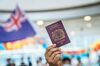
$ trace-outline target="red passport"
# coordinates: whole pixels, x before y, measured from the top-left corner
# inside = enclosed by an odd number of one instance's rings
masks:
[[[62,23],[62,21],[57,21],[57,22],[50,25],[46,26],[46,29],[48,33],[53,44],[56,44],[57,47],[63,46],[64,45],[70,43],[69,37],[68,36]]]

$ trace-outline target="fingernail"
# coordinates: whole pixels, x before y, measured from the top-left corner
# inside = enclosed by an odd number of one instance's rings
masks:
[[[56,44],[53,44],[53,47],[56,47]]]

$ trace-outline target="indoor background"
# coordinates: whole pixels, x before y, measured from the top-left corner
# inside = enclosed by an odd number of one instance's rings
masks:
[[[15,63],[17,65],[15,66],[20,66],[23,57],[23,62],[28,66],[28,61],[31,61],[32,65],[33,66],[47,66],[46,61],[44,55],[45,52],[47,47],[51,45],[52,43],[46,30],[45,27],[60,20],[62,21],[67,33],[69,37],[71,42],[70,43],[63,46],[61,48],[63,51],[66,57],[69,57],[71,60],[71,65],[73,66],[77,66],[78,62],[79,64],[78,58],[80,58],[81,62],[81,66],[99,66],[100,62],[100,0],[0,0],[0,26],[5,23],[10,16],[12,12],[16,7],[17,6],[23,11],[26,17],[29,21],[29,22],[36,32],[36,34],[35,36],[27,37],[23,39],[14,41],[13,43],[11,42],[0,42],[0,66],[6,66],[7,64],[7,59],[11,58],[11,62]],[[27,59],[30,58],[30,60]],[[89,64],[91,65],[88,65]]]

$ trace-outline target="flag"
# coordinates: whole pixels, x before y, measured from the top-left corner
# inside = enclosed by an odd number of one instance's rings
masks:
[[[31,36],[34,36],[36,33],[35,29],[30,25],[29,21],[25,16],[24,14],[18,6],[16,8],[11,14],[10,18],[5,22],[3,23],[5,24],[0,25],[0,42],[10,42],[23,39]]]

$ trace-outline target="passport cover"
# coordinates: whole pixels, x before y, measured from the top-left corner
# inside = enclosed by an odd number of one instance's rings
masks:
[[[68,36],[62,23],[62,21],[57,21],[57,22],[50,25],[46,26],[46,29],[48,33],[53,44],[56,44],[57,47],[63,46],[64,45],[70,43],[69,37]]]

